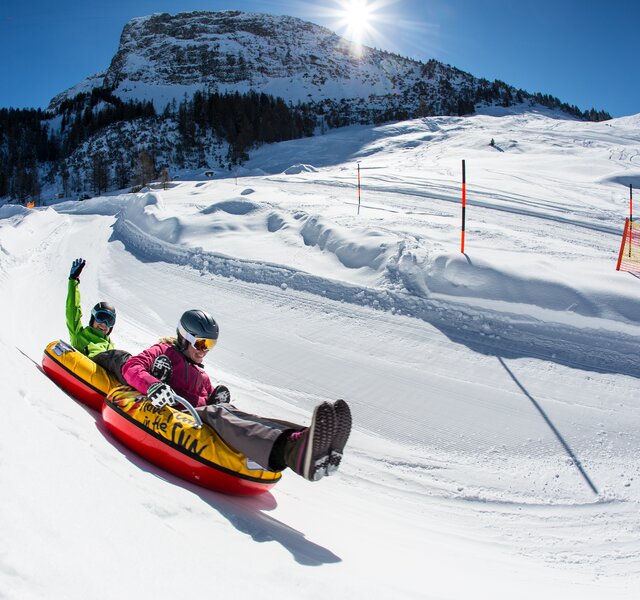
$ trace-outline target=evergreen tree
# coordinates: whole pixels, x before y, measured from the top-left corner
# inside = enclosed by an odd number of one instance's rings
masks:
[[[137,157],[136,170],[136,183],[144,187],[155,178],[155,167],[154,160],[150,153],[146,150],[140,150]]]
[[[106,160],[104,154],[99,151],[93,154],[92,161],[92,180],[93,190],[96,195],[99,195],[108,189],[108,169]]]
[[[129,169],[125,163],[123,157],[119,153],[115,166],[115,184],[118,189],[126,188],[129,184],[131,178]]]
[[[163,188],[165,191],[167,189],[170,178],[168,169],[166,167],[161,170],[160,175],[160,181],[162,182]]]

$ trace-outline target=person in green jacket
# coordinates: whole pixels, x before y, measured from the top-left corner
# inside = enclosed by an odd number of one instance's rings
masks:
[[[86,264],[85,259],[79,258],[73,261],[70,271],[66,304],[66,323],[72,346],[117,377],[120,382],[124,383],[121,372],[122,366],[131,355],[125,351],[116,349],[110,337],[116,320],[116,310],[110,303],[103,301],[95,305],[91,312],[91,318],[88,326],[82,326],[82,317],[81,300],[79,286],[79,277]]]

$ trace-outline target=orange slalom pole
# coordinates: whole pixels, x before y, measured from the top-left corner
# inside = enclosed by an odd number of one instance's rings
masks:
[[[462,160],[462,216],[461,239],[461,253],[464,253],[465,245],[465,232],[466,210],[466,173],[465,160]]]
[[[632,184],[629,185],[630,191],[630,206],[629,229],[629,257],[631,257],[632,248],[633,230],[633,203]]]
[[[616,269],[618,271],[620,270],[624,249],[624,247],[627,235],[629,224],[629,219],[625,219],[625,225],[621,243]]]

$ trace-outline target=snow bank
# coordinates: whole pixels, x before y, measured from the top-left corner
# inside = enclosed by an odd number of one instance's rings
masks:
[[[38,251],[40,245],[44,243],[49,235],[59,227],[64,227],[66,223],[52,208],[40,209],[29,209],[19,206],[6,205],[0,208],[0,252],[3,256],[2,262],[9,258],[23,262]]]
[[[5,219],[10,218],[17,215],[27,215],[31,209],[29,209],[21,205],[5,204],[0,207],[0,219]]]
[[[147,193],[138,195],[128,201],[124,209],[119,215],[119,220],[123,219],[129,222],[137,228],[158,239],[165,242],[174,243],[179,240],[181,232],[181,226],[178,218],[170,217],[163,216],[164,209],[164,205],[159,194],[151,193]]]
[[[130,198],[129,194],[122,194],[122,195],[93,198],[81,201],[68,201],[59,203],[55,205],[55,210],[61,213],[83,215],[93,215],[114,216],[120,212],[124,207],[128,205]]]

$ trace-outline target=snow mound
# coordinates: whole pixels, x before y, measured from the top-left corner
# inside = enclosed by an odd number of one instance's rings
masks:
[[[26,216],[32,210],[20,205],[6,204],[0,207],[0,219],[7,219],[13,217],[17,215],[21,215]]]
[[[580,292],[568,285],[553,281],[554,275],[550,268],[546,273],[539,264],[537,275],[512,273],[506,267],[498,268],[478,259],[472,260],[460,255],[449,255],[438,256],[428,273],[429,285],[431,292],[455,296],[469,296],[515,303],[524,303],[541,306],[553,310],[565,311],[571,307],[574,312],[588,316],[599,316],[599,307],[585,294]]]
[[[385,239],[381,233],[373,231],[354,236],[353,231],[338,226],[319,216],[312,216],[306,220],[300,231],[302,237],[306,246],[316,246],[322,250],[333,253],[346,268],[353,269],[367,267],[377,271],[384,262],[392,245],[389,239]]]
[[[122,218],[126,220],[140,230],[145,232],[160,240],[173,244],[179,241],[182,227],[179,220],[175,217],[167,217],[163,215],[164,209],[164,204],[159,195],[152,193],[145,193],[147,194],[138,195],[130,199],[121,213]]]
[[[282,174],[292,175],[290,174],[311,173],[315,173],[319,171],[316,168],[310,165],[306,164],[298,163],[300,164],[295,164],[284,170]]]
[[[51,208],[43,209],[28,209],[22,206],[9,206],[0,207],[0,257],[2,257],[0,264],[6,260],[11,262],[28,260],[32,253],[37,252],[39,245],[44,243],[49,235],[59,227],[64,227],[67,222],[61,221],[55,210]],[[25,240],[29,242],[25,247]]]
[[[255,203],[242,199],[236,199],[234,200],[228,200],[212,204],[208,207],[202,210],[202,214],[212,214],[218,212],[222,212],[233,215],[246,215],[259,209],[259,205]]]
[[[115,216],[128,204],[130,197],[127,193],[118,196],[108,197],[97,197],[82,201],[68,201],[56,204],[56,211],[61,213],[81,215],[92,215]]]

